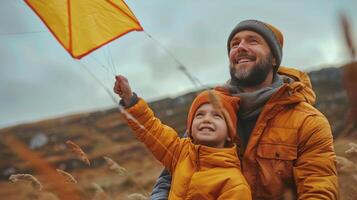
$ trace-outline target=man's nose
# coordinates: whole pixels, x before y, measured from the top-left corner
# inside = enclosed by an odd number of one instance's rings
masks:
[[[247,49],[247,43],[243,40],[238,44],[237,51],[240,52],[245,51],[246,53]]]
[[[248,51],[247,43],[245,41],[241,41],[237,46],[235,49],[231,49],[230,54],[229,52],[229,57],[231,60],[232,61],[236,61],[235,58],[236,60],[236,56],[244,52],[247,53]]]

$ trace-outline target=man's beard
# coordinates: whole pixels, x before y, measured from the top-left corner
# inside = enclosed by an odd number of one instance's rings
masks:
[[[247,70],[243,68],[241,69],[235,69],[232,62],[231,61],[230,66],[231,84],[243,87],[251,87],[256,86],[260,84],[264,81],[271,70],[273,70],[273,65],[272,63],[273,57],[270,53],[269,55],[262,59],[259,63],[255,64],[252,68]]]

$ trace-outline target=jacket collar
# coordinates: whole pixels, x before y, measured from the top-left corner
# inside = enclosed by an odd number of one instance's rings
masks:
[[[203,145],[195,145],[192,143],[191,147],[190,156],[193,163],[196,166],[197,170],[203,170],[209,168],[220,167],[227,168],[232,167],[236,167],[240,168],[240,162],[238,158],[236,144],[232,147],[226,148],[216,148],[210,147]]]

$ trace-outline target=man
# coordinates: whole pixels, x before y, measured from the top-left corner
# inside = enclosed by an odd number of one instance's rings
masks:
[[[232,95],[240,97],[240,108],[237,114],[238,118],[238,133],[240,139],[238,143],[243,173],[251,188],[254,199],[284,199],[289,192],[299,199],[338,199],[338,184],[333,145],[333,139],[328,121],[321,113],[312,106],[315,100],[315,96],[308,76],[304,73],[290,68],[280,67],[282,57],[283,35],[278,29],[266,23],[255,20],[246,20],[239,23],[232,31],[228,38],[227,46],[230,64],[230,72],[231,78],[225,86],[216,88],[225,92],[229,91]],[[166,171],[159,178],[154,188],[151,200],[167,199],[167,193],[170,187],[171,177]]]

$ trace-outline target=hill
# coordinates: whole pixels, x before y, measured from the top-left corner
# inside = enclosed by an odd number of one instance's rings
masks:
[[[156,178],[162,169],[161,165],[155,160],[142,144],[137,141],[118,112],[117,107],[109,110],[79,114],[27,124],[18,125],[0,130],[0,134],[2,138],[13,136],[26,145],[33,151],[38,153],[41,157],[55,168],[59,168],[71,173],[79,182],[77,186],[83,199],[91,199],[95,191],[92,183],[94,182],[101,186],[107,194],[118,199],[125,199],[128,194],[137,192],[146,194],[150,192]],[[340,68],[325,68],[318,71],[314,71],[309,73],[317,98],[316,107],[326,115],[332,127],[336,139],[345,125],[345,117],[348,107],[346,95],[342,85]],[[22,160],[20,156],[14,153],[13,149],[0,142],[0,196],[10,199],[36,199],[36,194],[32,192],[28,184],[12,184],[7,180],[10,175],[16,173],[32,173],[45,185],[45,189],[50,189],[41,173],[33,169],[28,162]],[[184,133],[188,108],[197,92],[192,92],[181,96],[163,99],[150,103],[157,116],[165,123],[173,127],[180,133]],[[76,158],[67,148],[65,144],[67,140],[73,141],[82,147],[91,161],[91,167],[87,166]],[[107,169],[103,156],[108,156],[127,169],[126,175],[119,175]],[[347,143],[352,140],[343,138],[336,143],[337,151],[341,156],[348,147]],[[357,191],[353,192],[351,197],[345,195],[344,199],[357,198]],[[340,176],[348,179],[349,184],[351,176]],[[351,194],[352,189],[347,189]]]

